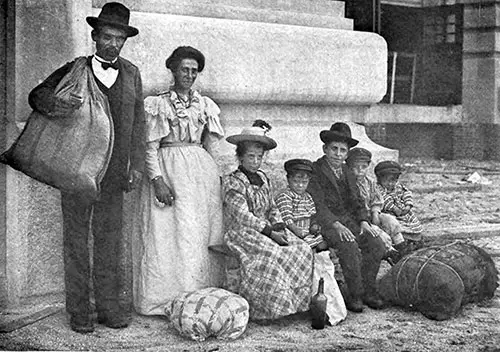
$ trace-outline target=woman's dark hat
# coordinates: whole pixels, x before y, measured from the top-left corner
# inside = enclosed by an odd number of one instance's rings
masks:
[[[402,168],[397,162],[388,160],[389,161],[383,161],[377,164],[374,169],[374,173],[375,173],[377,177],[390,174],[399,175],[402,173]]]
[[[263,128],[261,127],[254,126],[248,127],[243,129],[240,134],[230,136],[225,139],[230,143],[237,145],[243,142],[257,142],[262,144],[265,150],[270,150],[276,148],[277,144],[274,140],[266,135],[268,129]]]
[[[333,124],[329,130],[324,130],[320,132],[320,138],[323,143],[327,144],[334,141],[347,143],[348,147],[351,148],[357,145],[360,142],[357,140],[352,138],[351,134],[351,130],[347,124],[340,122],[338,122]]]
[[[170,56],[166,60],[166,67],[171,70],[173,70],[177,67],[175,67],[182,59],[189,58],[196,60],[198,64],[198,72],[202,72],[204,68],[205,64],[205,58],[203,54],[198,50],[190,46],[180,46],[174,50]]]
[[[284,167],[287,172],[288,173],[300,171],[304,171],[310,173],[312,173],[313,169],[313,165],[311,161],[306,159],[293,159],[289,160],[284,163]]]
[[[346,161],[347,165],[357,161],[360,162],[365,162],[369,163],[371,162],[372,154],[369,150],[363,148],[357,147],[350,150],[349,149],[348,155]]]
[[[86,18],[88,24],[95,29],[100,26],[106,25],[124,30],[128,37],[132,37],[138,34],[139,32],[137,28],[128,25],[130,16],[130,10],[126,7],[120,3],[114,2],[104,4],[100,13],[97,17],[90,16]]]

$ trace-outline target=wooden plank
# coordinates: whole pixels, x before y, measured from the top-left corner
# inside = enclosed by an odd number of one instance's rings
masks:
[[[29,313],[21,314],[21,316],[13,318],[14,319],[4,322],[0,322],[0,333],[4,333],[11,332],[18,329],[31,324],[48,317],[57,313],[63,309],[62,307],[50,306],[52,307],[47,307],[39,311],[33,313]]]

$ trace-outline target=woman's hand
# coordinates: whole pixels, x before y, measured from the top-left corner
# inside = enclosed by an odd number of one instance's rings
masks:
[[[333,227],[339,236],[341,241],[349,242],[353,242],[357,239],[356,238],[352,232],[346,227],[342,224],[340,222],[336,221],[333,225]]]
[[[360,226],[360,234],[365,234],[365,233],[369,234],[374,237],[378,237],[378,233],[373,229],[367,221],[361,221]]]
[[[174,204],[175,198],[174,194],[171,188],[164,181],[162,176],[155,178],[152,182],[154,187],[155,195],[158,201],[168,206],[170,206]]]
[[[269,237],[274,241],[281,246],[288,246],[288,240],[285,231],[272,231],[270,236]]]

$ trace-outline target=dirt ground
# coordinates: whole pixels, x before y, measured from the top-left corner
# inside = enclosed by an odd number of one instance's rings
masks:
[[[164,318],[136,316],[131,326],[123,330],[114,330],[98,325],[94,334],[82,335],[73,332],[69,329],[66,315],[62,309],[57,313],[35,323],[6,334],[0,334],[0,349],[8,350],[103,351],[198,351],[202,352],[244,351],[274,352],[283,351],[441,351],[470,351],[487,352],[500,351],[500,290],[497,289],[495,297],[491,300],[477,304],[466,305],[458,315],[451,319],[443,321],[431,321],[418,312],[392,307],[377,311],[366,308],[362,314],[349,313],[345,321],[338,325],[321,330],[312,330],[307,315],[298,315],[282,319],[266,326],[249,323],[243,336],[234,341],[220,341],[212,338],[200,343],[188,340],[180,336]],[[402,160],[407,170],[402,179],[414,192],[416,211],[428,233],[428,242],[439,241],[440,229],[470,225],[498,224],[498,235],[471,236],[473,243],[487,250],[500,269],[500,163],[421,160]],[[481,183],[472,184],[461,180],[474,172],[478,172]],[[380,276],[390,269],[389,265],[384,263]],[[280,172],[269,171],[272,177],[280,178]]]

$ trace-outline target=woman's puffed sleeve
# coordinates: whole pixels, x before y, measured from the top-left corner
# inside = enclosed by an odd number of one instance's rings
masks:
[[[148,178],[151,180],[158,176],[162,176],[161,170],[159,165],[158,152],[160,142],[159,138],[158,140],[147,142],[146,146],[145,161],[145,167]]]
[[[162,96],[148,96],[144,101],[144,106],[146,118],[146,142],[150,142],[158,140],[169,135],[170,133],[170,128],[168,116],[170,112],[166,102]]]
[[[207,129],[211,134],[216,135],[219,139],[224,137],[224,130],[220,122],[220,118],[219,116],[221,111],[217,104],[214,101],[207,97],[203,97],[204,105],[204,109],[205,115],[207,119]]]

